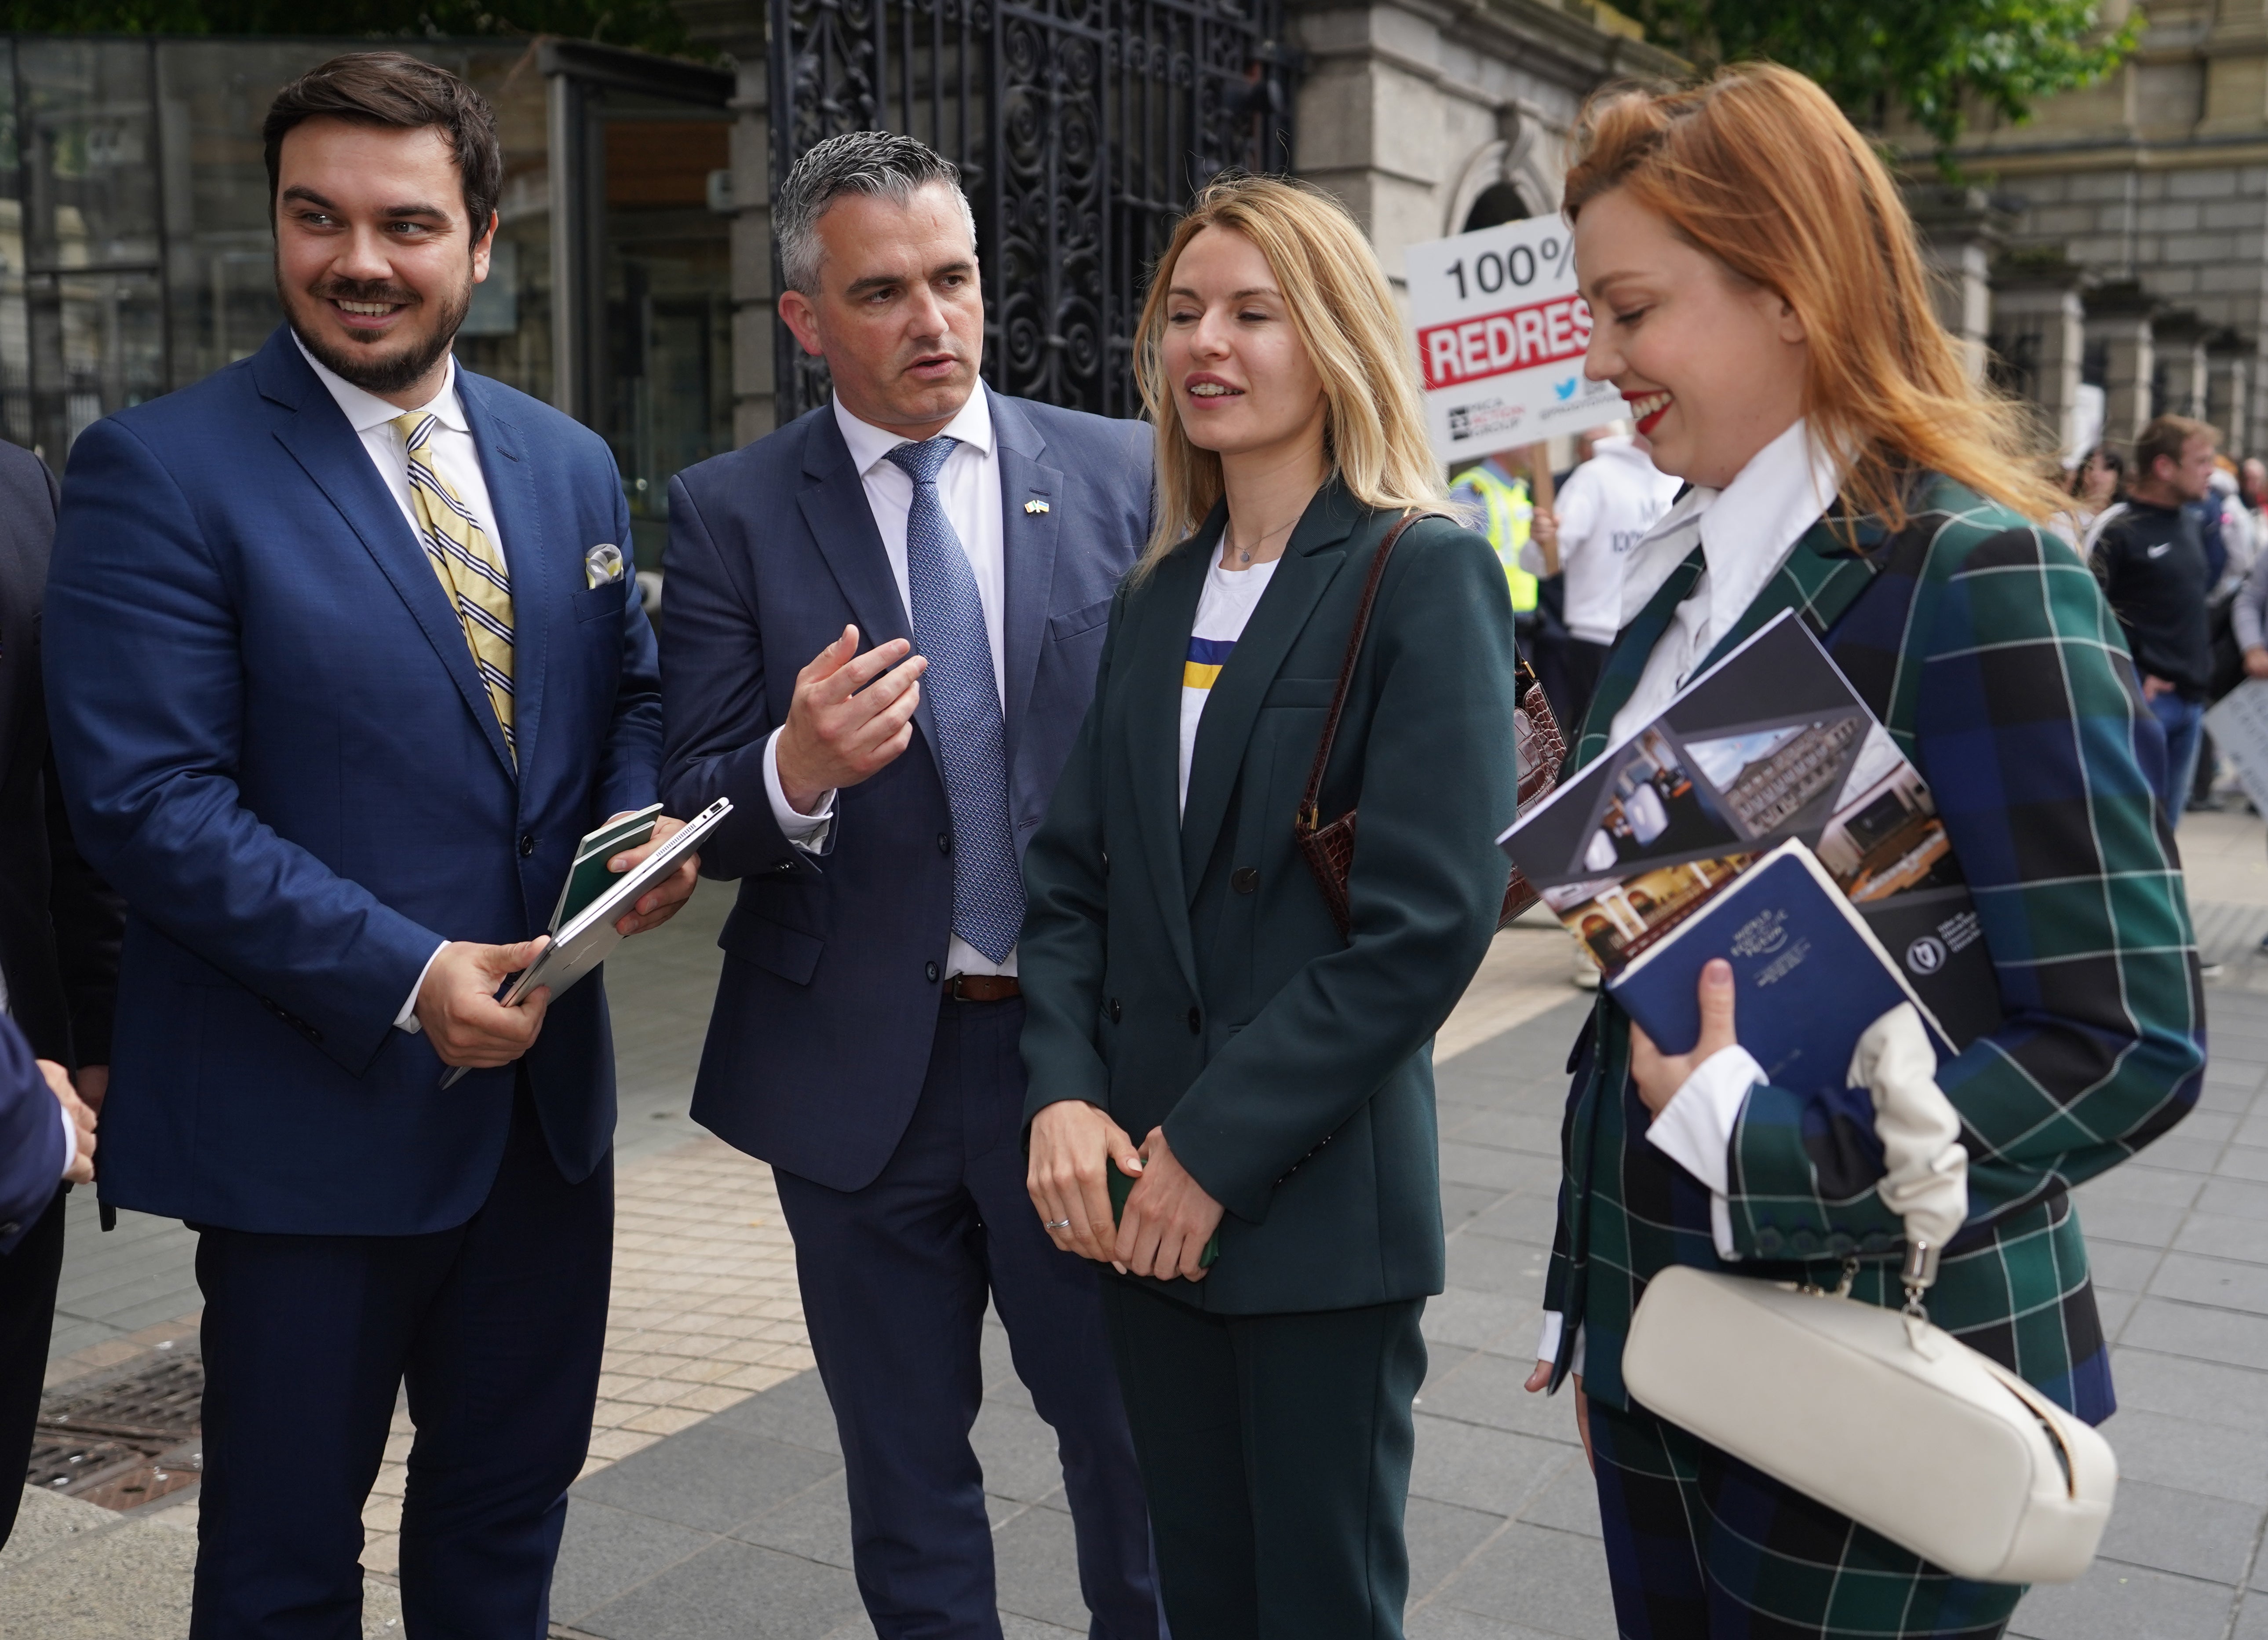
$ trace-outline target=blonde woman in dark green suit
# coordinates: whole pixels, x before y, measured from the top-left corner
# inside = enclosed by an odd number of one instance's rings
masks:
[[[1027,914],[1020,942],[1033,1202],[1059,1245],[1109,1265],[1105,1311],[1152,1511],[1165,1604],[1176,1640],[1395,1640],[1409,1579],[1402,1526],[1413,1444],[1411,1404],[1426,1364],[1418,1318],[1444,1272],[1430,1042],[1489,946],[1506,881],[1493,838],[1516,811],[1513,617],[1501,570],[1487,543],[1448,519],[1389,290],[1359,227],[1326,196],[1277,179],[1232,178],[1208,188],[1163,256],[1137,334],[1140,377],[1157,435],[1158,531],[1114,604],[1094,703],[1026,865]],[[1415,513],[1388,558],[1321,795],[1325,822],[1360,807],[1344,935],[1295,841],[1294,822],[1369,570],[1390,528]],[[1105,1168],[1134,1181],[1115,1230]]]

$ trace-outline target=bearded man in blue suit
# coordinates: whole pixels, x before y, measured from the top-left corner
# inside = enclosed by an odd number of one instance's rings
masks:
[[[448,349],[488,262],[503,168],[493,114],[461,81],[408,55],[338,57],[283,90],[265,124],[285,324],[253,358],[87,429],[71,452],[45,620],[54,746],[82,849],[129,904],[99,1185],[105,1202],[184,1219],[201,1234],[205,1461],[192,1635],[198,1640],[342,1640],[360,1633],[362,1512],[402,1385],[414,1423],[399,1555],[406,1629],[414,1636],[541,1636],[569,1487],[584,1460],[603,1341],[612,1241],[613,1051],[600,981],[504,1008],[498,984],[529,961],[585,831],[656,799],[661,719],[654,641],[623,564],[629,524],[615,468],[599,438],[534,400],[456,368]],[[630,934],[662,921],[692,888],[686,870],[622,919]]]

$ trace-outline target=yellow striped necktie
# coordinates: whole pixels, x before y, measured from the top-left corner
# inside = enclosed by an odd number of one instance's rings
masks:
[[[423,547],[455,609],[516,767],[513,708],[513,616],[508,567],[499,550],[472,513],[455,488],[440,476],[433,463],[431,445],[440,423],[438,416],[419,410],[394,419],[407,445],[410,492]]]

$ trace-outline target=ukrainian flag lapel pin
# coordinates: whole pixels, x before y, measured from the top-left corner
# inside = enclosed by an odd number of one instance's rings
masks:
[[[1027,515],[1047,514],[1049,511],[1049,505],[1048,501],[1035,497],[1026,501],[1023,509]]]

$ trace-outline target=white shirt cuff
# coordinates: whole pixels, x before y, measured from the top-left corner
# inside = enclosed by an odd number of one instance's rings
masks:
[[[785,794],[777,769],[777,742],[781,730],[776,728],[767,739],[762,757],[763,780],[771,811],[782,832],[793,846],[809,853],[823,848],[833,820],[836,791],[831,788],[823,794],[817,815],[805,815],[792,807]]]
[[[416,1014],[417,1000],[424,980],[432,964],[446,943],[438,944],[413,985],[402,1007],[394,1021],[394,1028],[411,1035],[422,1034],[422,1024]]]
[[[1561,1312],[1546,1311],[1543,1314],[1543,1323],[1535,1356],[1538,1361],[1556,1362],[1564,1334],[1564,1317]],[[1581,1376],[1585,1366],[1585,1331],[1578,1327],[1569,1369],[1570,1375]]]
[[[76,1127],[69,1110],[58,1099],[56,1107],[65,1142],[65,1155],[58,1177],[67,1176],[77,1160]]]
[[[1646,1140],[1710,1189],[1712,1237],[1720,1258],[1736,1259],[1729,1213],[1729,1147],[1749,1091],[1766,1080],[1761,1067],[1746,1050],[1735,1045],[1719,1051],[1697,1067],[1647,1128]]]

